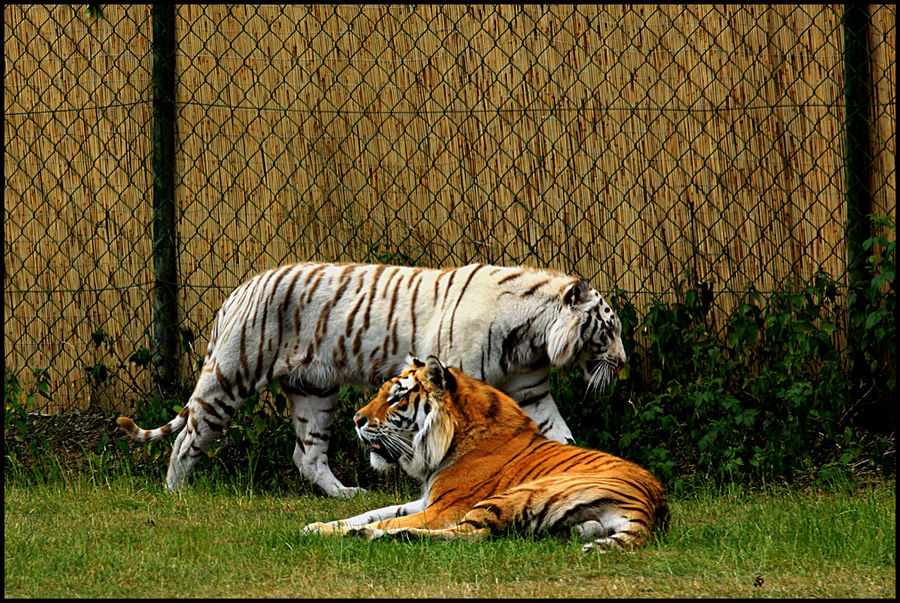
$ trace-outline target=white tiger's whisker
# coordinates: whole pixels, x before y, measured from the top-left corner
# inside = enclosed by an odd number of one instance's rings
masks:
[[[602,393],[609,382],[611,378],[610,366],[605,362],[598,365],[598,366],[591,374],[588,380],[588,385],[587,390]]]

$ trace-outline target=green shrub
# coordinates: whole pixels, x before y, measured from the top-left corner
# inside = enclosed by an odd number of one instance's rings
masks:
[[[860,467],[894,472],[895,336],[894,244],[881,232],[868,241],[872,279],[857,295],[865,296],[862,313],[846,313],[838,294],[842,287],[825,273],[816,274],[812,282],[774,293],[763,306],[763,296],[751,287],[719,329],[707,315],[712,304],[711,287],[704,283],[679,283],[674,303],[653,302],[642,317],[619,291],[611,298],[623,319],[623,337],[630,364],[601,396],[584,396],[585,384],[577,369],[555,370],[552,385],[562,413],[581,442],[641,462],[677,489],[686,486],[685,478],[695,476],[720,482],[763,482],[811,476],[820,480],[842,479]],[[841,322],[850,323],[849,338],[859,346],[864,370],[856,372],[839,347],[849,345],[837,337]],[[878,219],[874,222],[882,231],[895,228],[889,219]],[[634,337],[639,331],[648,342],[643,349],[636,346]]]
[[[17,468],[26,458],[39,461],[44,458],[48,444],[45,436],[30,429],[27,413],[35,406],[35,396],[51,399],[51,393],[49,372],[45,369],[36,369],[32,371],[35,380],[31,391],[25,391],[15,374],[6,374],[4,381],[4,399],[5,403],[4,422],[4,459],[6,471]]]

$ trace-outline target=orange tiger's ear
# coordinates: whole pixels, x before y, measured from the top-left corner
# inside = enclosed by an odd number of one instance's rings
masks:
[[[427,357],[425,364],[427,377],[437,394],[447,392],[451,393],[455,391],[457,386],[456,379],[452,374],[441,362],[436,356],[431,355]]]
[[[419,359],[410,351],[407,356],[406,361],[408,368],[417,369],[425,366],[425,363]]]

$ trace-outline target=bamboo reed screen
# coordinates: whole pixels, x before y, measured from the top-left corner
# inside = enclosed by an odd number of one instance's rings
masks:
[[[603,292],[618,289],[641,310],[654,298],[671,295],[683,277],[711,282],[715,295],[714,315],[721,317],[751,284],[765,293],[810,279],[817,270],[845,279],[843,35],[840,6],[461,6],[187,6],[176,8],[176,189],[178,211],[180,328],[185,336],[184,379],[191,383],[216,310],[232,288],[255,272],[284,263],[307,260],[403,262],[436,267],[478,262],[546,266],[586,277]],[[135,352],[149,347],[152,288],[152,32],[149,6],[103,5],[100,16],[81,7],[9,5],[4,6],[5,310],[5,368],[27,382],[32,368],[50,368],[54,396],[41,410],[128,409],[151,390],[146,370],[131,360]],[[870,13],[873,214],[895,215],[896,7],[872,6]]]

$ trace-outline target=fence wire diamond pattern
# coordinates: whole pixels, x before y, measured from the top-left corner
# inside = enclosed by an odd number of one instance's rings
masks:
[[[720,317],[751,284],[766,293],[821,271],[846,280],[845,26],[842,6],[457,6],[176,6],[175,181],[179,323],[185,353],[179,363],[190,382],[216,310],[234,286],[258,271],[294,260],[377,261],[447,267],[473,261],[544,266],[582,275],[603,291],[618,290],[640,308],[654,298],[673,295],[680,278],[711,282]],[[74,6],[8,5],[4,7],[5,321],[6,369],[26,380],[32,369],[50,368],[55,395],[41,411],[88,408],[126,409],[152,389],[141,352],[151,347],[153,272],[153,34],[151,7],[144,5]],[[870,213],[895,216],[896,7],[872,5],[866,14],[870,99]]]

